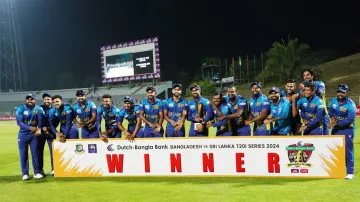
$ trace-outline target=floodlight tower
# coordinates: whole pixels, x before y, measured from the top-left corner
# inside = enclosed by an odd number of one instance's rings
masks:
[[[24,89],[26,84],[26,73],[22,63],[20,61],[21,57],[21,53],[19,43],[19,34],[17,30],[15,11],[13,4],[13,0],[0,0],[0,92],[16,91],[20,91]]]

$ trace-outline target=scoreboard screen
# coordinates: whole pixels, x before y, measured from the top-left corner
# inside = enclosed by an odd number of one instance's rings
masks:
[[[110,45],[101,47],[101,57],[102,79],[102,83],[108,83],[126,81],[151,79],[156,78],[160,78],[160,64],[158,42],[158,37],[117,44]]]

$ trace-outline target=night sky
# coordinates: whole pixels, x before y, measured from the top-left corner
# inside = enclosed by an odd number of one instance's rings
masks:
[[[135,0],[131,1],[115,0],[27,0],[21,1],[17,0],[17,9],[23,52],[29,80],[28,88],[40,88],[45,85],[49,88],[55,88],[58,77],[63,72],[73,73],[79,81],[78,86],[85,78],[93,76],[101,78],[100,59],[100,46],[158,36],[159,42],[162,80],[172,80],[177,79],[173,69],[178,70],[183,69],[194,74],[194,69],[200,66],[202,57],[212,56],[225,57],[229,58],[247,54],[259,54],[268,50],[273,42],[289,36],[299,38],[301,42],[308,43],[313,49],[328,49],[335,50],[344,55],[360,52],[360,34],[359,22],[360,18],[360,1],[312,1],[308,0],[286,1],[253,0],[249,1],[205,1],[201,0],[185,1],[169,0],[155,1]]]

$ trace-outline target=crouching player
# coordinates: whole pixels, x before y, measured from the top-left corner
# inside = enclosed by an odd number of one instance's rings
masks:
[[[345,84],[340,84],[337,89],[337,98],[333,98],[330,103],[329,112],[331,119],[331,123],[328,128],[332,128],[332,135],[345,135],[346,162],[347,174],[346,179],[350,180],[354,178],[354,141],[355,127],[356,105],[348,96],[349,87]]]
[[[118,127],[117,125],[117,121],[116,120],[119,115],[120,110],[115,106],[113,104],[111,95],[107,94],[106,94],[102,96],[102,105],[98,107],[97,111],[97,115],[96,117],[97,119],[96,124],[98,133],[100,137],[103,141],[107,142],[106,138],[121,138],[121,132]],[[105,132],[101,133],[101,123],[103,117],[105,121]]]
[[[167,121],[166,133],[166,137],[185,137],[185,130],[184,123],[186,118],[188,107],[187,101],[181,97],[182,89],[182,85],[180,84],[175,84],[173,85],[173,89],[172,91],[173,97],[169,98],[163,102],[164,106],[164,117]]]
[[[71,133],[70,130],[72,127],[73,121],[72,123],[73,117],[73,111],[72,107],[68,104],[64,104],[61,96],[59,95],[54,95],[52,98],[52,103],[53,101],[54,108],[50,109],[49,116],[49,121],[50,127],[53,133],[56,134],[57,138],[62,142],[66,142],[66,139],[78,139],[78,133]],[[59,124],[60,122],[60,132],[58,132],[56,128]]]
[[[324,113],[324,107],[323,102],[320,97],[315,94],[315,84],[311,83],[305,83],[304,88],[304,97],[302,97],[295,103],[298,95],[293,95],[292,103],[292,113],[294,117],[300,110],[301,112],[301,117],[303,120],[303,126],[300,127],[299,132],[305,135],[323,135],[323,126],[322,122]]]
[[[26,96],[26,104],[17,107],[16,112],[16,118],[17,124],[20,128],[18,135],[18,145],[20,156],[20,161],[22,173],[22,180],[28,180],[29,178],[28,148],[30,144],[30,149],[32,156],[32,162],[34,173],[34,178],[43,178],[43,176],[40,172],[39,168],[38,149],[38,138],[41,134],[42,118],[42,108],[36,105],[35,98],[34,94],[30,94]]]
[[[118,116],[117,119],[117,125],[120,131],[124,132],[126,140],[132,140],[135,138],[143,138],[144,136],[144,130],[141,126],[142,120],[141,122],[140,115],[140,106],[138,105],[134,105],[133,99],[131,97],[127,96],[124,99],[124,108],[120,111]],[[127,129],[123,126],[123,122],[125,118],[128,122],[128,129]]]
[[[264,122],[264,124],[271,124],[271,130],[270,134],[273,135],[289,135],[290,133],[291,120],[292,116],[291,111],[291,107],[290,103],[287,99],[283,98],[280,97],[280,91],[278,88],[274,87],[272,88],[271,88],[269,92],[269,96],[272,101],[270,105],[270,114]]]
[[[233,129],[231,124],[230,121],[225,118],[220,119],[222,120],[217,119],[220,117],[224,117],[230,114],[230,110],[222,96],[223,95],[219,93],[215,93],[213,97],[213,101],[212,101],[214,105],[213,107],[214,117],[216,120],[215,122],[211,121],[211,123],[207,123],[206,128],[215,127],[217,128],[216,135],[217,136],[231,136],[232,134]],[[216,112],[219,111],[222,113],[222,116],[219,116],[219,113]]]

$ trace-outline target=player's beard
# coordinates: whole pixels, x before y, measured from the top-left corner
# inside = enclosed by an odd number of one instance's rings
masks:
[[[36,105],[32,102],[27,102],[26,104],[28,108],[32,108]]]
[[[230,101],[231,100],[235,100],[236,98],[236,94],[229,94]]]
[[[200,96],[200,92],[198,91],[196,91],[192,93],[192,95],[194,98],[198,98]]]
[[[272,96],[271,98],[274,102],[278,102],[280,98],[277,96]]]
[[[181,94],[181,91],[175,91],[173,94],[174,97],[179,98],[180,98]]]
[[[286,90],[287,94],[291,95],[295,94],[295,91],[293,90]]]

